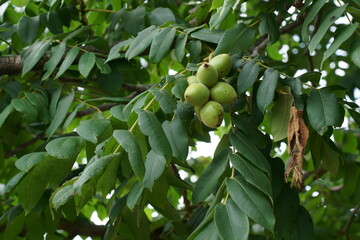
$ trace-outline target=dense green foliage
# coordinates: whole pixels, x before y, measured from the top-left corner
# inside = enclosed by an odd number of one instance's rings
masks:
[[[123,0],[0,0],[0,239],[43,239],[54,240],[90,237],[94,239],[227,239],[300,239],[360,239],[360,160],[359,156],[360,122],[359,106],[355,103],[360,89],[360,1],[290,0],[263,1],[259,0],[203,0],[199,1],[151,0],[147,1]],[[183,99],[188,83],[186,77],[196,74],[198,67],[209,60],[209,55],[225,54],[231,54],[232,67],[225,80],[235,88],[238,97],[234,103],[225,106],[224,123],[217,129],[206,127],[196,116],[194,108]],[[220,137],[220,143],[213,149],[196,149],[198,141],[210,142],[212,134]],[[94,213],[107,222],[105,226],[95,225],[90,219]],[[215,153],[210,157],[192,157],[195,150]]]

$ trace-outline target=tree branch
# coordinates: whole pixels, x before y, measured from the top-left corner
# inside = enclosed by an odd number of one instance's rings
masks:
[[[301,14],[296,21],[292,22],[281,28],[280,29],[280,35],[287,33],[291,31],[302,24],[304,21],[306,16],[305,14]],[[269,41],[268,35],[266,34],[259,39],[263,41],[261,41],[256,44],[250,56],[253,58],[254,57],[258,56],[266,47]]]
[[[58,229],[61,229],[66,231],[69,235],[70,239],[71,239],[77,235],[80,235],[89,237],[103,237],[105,232],[105,226],[100,226],[89,222],[83,221],[70,222],[66,220],[62,219],[59,223]]]
[[[107,227],[103,226],[96,225],[88,221],[84,220],[82,221],[80,220],[72,222],[69,221],[64,219],[61,219],[57,228],[57,229],[61,229],[67,232],[69,236],[65,239],[72,239],[77,235],[79,235],[89,237],[98,237],[102,238],[104,236],[106,228]],[[18,235],[18,236],[23,237],[27,234],[27,230],[23,229]],[[0,225],[0,232],[4,232],[6,228],[6,225],[2,225],[1,227]]]
[[[92,108],[88,108],[77,112],[76,116],[75,117],[77,118],[89,115],[93,113],[98,110]],[[104,104],[96,107],[101,111],[106,111],[110,109],[112,107],[118,105],[118,103],[108,103]]]
[[[185,189],[181,189],[182,194],[184,201],[185,209],[187,213],[184,218],[189,217],[187,216],[191,216],[192,210],[191,204],[189,200],[188,201],[187,190]],[[180,174],[179,176],[178,170],[175,164],[173,163],[171,163],[171,167],[174,173],[177,177],[181,179]]]
[[[14,149],[4,154],[5,158],[8,158],[14,155],[35,143],[40,139],[46,135],[44,133],[40,133],[32,139],[26,142],[19,145]]]
[[[360,209],[360,206],[359,205],[355,207],[355,210],[354,208],[352,212],[351,210],[350,216],[347,221],[341,232],[344,236],[345,240],[350,240],[349,232],[351,225],[355,218],[355,216]]]

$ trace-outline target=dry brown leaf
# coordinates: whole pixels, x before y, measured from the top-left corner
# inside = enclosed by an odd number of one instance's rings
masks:
[[[288,150],[291,157],[289,164],[285,171],[285,179],[288,179],[291,172],[292,172],[292,181],[291,186],[295,185],[300,189],[302,182],[303,178],[302,167],[303,158],[305,149],[309,135],[309,131],[305,124],[302,116],[303,112],[301,110],[297,110],[294,106],[291,109],[291,115],[290,120],[288,126],[287,136],[288,140]]]

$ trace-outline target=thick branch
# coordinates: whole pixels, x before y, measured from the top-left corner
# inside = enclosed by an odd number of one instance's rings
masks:
[[[28,147],[35,143],[40,139],[45,136],[43,132],[32,139],[18,146],[14,149],[4,154],[5,158],[8,158],[14,155]]]
[[[123,83],[121,87],[126,90],[132,91],[140,93],[145,91],[152,87],[154,85],[144,85],[142,84],[136,85],[128,83]]]
[[[85,220],[83,221],[78,220],[80,221],[71,222],[64,219],[61,219],[57,228],[65,231],[69,234],[68,235],[67,239],[72,239],[77,235],[79,235],[89,237],[98,237],[102,238],[104,236],[106,228],[103,226],[96,225],[92,223]],[[18,236],[23,237],[26,235],[27,231],[26,229],[23,229],[19,234]],[[2,225],[1,227],[0,225],[0,232],[4,232],[6,228],[6,225]]]
[[[75,221],[77,222],[70,222],[63,219],[63,220],[60,221],[58,228],[64,230],[69,233],[69,236],[75,237],[76,235],[80,235],[89,237],[103,237],[103,236],[105,232],[105,226],[100,226],[93,224],[89,222]]]

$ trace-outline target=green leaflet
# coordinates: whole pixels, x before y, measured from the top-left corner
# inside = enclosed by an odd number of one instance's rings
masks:
[[[86,26],[81,26],[76,29],[68,34],[68,35],[62,40],[66,42],[67,41],[72,39],[78,35],[84,32],[89,30],[94,25],[88,25]],[[75,48],[77,48],[76,46]]]
[[[4,195],[5,195],[11,192],[18,184],[23,178],[26,174],[26,172],[20,172],[18,173],[7,182],[5,186],[3,191]]]
[[[279,28],[277,25],[275,18],[275,14],[273,13],[261,13],[260,16],[261,22],[259,28],[260,34],[263,35],[267,33],[269,34],[269,39],[270,45],[273,44],[278,41],[278,40],[280,36]]]
[[[313,163],[315,167],[319,167],[322,162],[324,166],[324,167],[329,170],[330,173],[334,176],[336,176],[339,170],[340,160],[341,162],[341,156],[338,151],[339,151],[335,145],[331,140],[324,136],[321,136],[315,132],[311,132],[309,140],[310,140],[310,147],[312,159]]]
[[[146,158],[145,167],[145,173],[144,177],[142,181],[142,184],[151,191],[154,183],[156,179],[158,179],[162,174],[165,168],[166,164],[166,160],[163,156],[156,153],[152,150],[147,154]]]
[[[185,161],[188,154],[188,136],[185,128],[181,120],[177,115],[171,122],[167,121],[162,122],[162,127],[171,145],[172,153],[173,151],[173,156],[180,160],[181,161]]]
[[[89,162],[80,176],[76,181],[73,186],[74,191],[77,193],[82,194],[82,186],[102,172],[110,161],[115,158],[120,156],[120,154],[116,153],[99,158],[95,155]]]
[[[48,155],[48,156],[33,167],[28,172],[23,178],[21,182],[17,186],[17,192],[19,196],[21,204],[26,212],[30,212],[34,208],[41,197],[45,189],[48,184],[52,187],[57,187],[60,182],[68,175],[75,160],[75,158],[63,159],[59,159]]]
[[[46,145],[45,148],[48,153],[52,156],[62,159],[75,158],[79,153],[83,145],[83,139],[80,137],[76,136],[73,136],[69,137],[64,137],[53,140]]]
[[[51,98],[49,108],[50,117],[53,118],[55,115],[56,109],[57,111],[58,102],[60,98],[62,90],[62,87],[58,87],[60,88],[56,88],[51,94]]]
[[[246,92],[255,82],[258,78],[258,76],[260,72],[260,68],[256,61],[256,59],[254,59],[250,62],[246,63],[244,67],[240,73],[237,79],[237,85],[238,95],[239,95]]]
[[[31,0],[11,0],[10,2],[14,5],[18,7],[23,7],[27,5],[30,1]]]
[[[346,4],[342,6],[334,9],[331,11],[327,12],[327,13],[324,18],[319,27],[318,30],[311,40],[308,46],[310,53],[314,51],[323,38],[326,33],[328,29],[344,12],[348,4]]]
[[[79,109],[83,108],[86,104],[86,102],[82,102],[79,104],[74,106],[73,110],[68,116],[63,125],[63,129],[67,129],[65,128],[73,121],[76,116],[77,113]]]
[[[140,110],[139,113],[139,117],[138,117],[140,129],[142,133],[149,137],[149,141],[150,145],[154,151],[160,155],[162,155],[168,160],[172,155],[172,149],[170,144],[163,130],[159,121],[153,113],[149,111],[145,110]]]
[[[229,135],[231,144],[235,147],[236,150],[246,158],[253,164],[258,168],[263,171],[269,175],[270,173],[270,166],[267,160],[263,154],[259,151],[255,144],[248,141],[248,137],[242,132],[238,130],[233,131],[235,132],[230,132]]]
[[[335,51],[339,49],[340,45],[346,41],[346,40],[352,36],[352,35],[356,30],[359,25],[359,23],[355,23],[346,27],[346,29],[342,30],[342,32],[336,37],[334,41],[330,46],[324,53],[323,59],[322,60],[320,69],[321,67],[322,69],[323,62],[327,59],[333,54],[335,53]]]
[[[121,145],[128,154],[129,161],[132,168],[135,174],[139,179],[143,179],[145,172],[144,160],[143,159],[140,148],[133,135],[130,131],[126,130],[115,130],[113,134],[118,143]]]
[[[216,229],[215,222],[216,221],[212,220],[203,228],[195,238],[192,239],[197,240],[205,240],[203,239],[210,240],[219,240],[220,238]]]
[[[247,114],[243,113],[233,118],[233,122],[237,128],[243,132],[247,137],[253,141],[259,149],[263,149],[266,147],[267,143],[267,138],[257,127],[252,124],[251,120],[249,120]]]
[[[224,0],[222,7],[217,9],[217,12],[212,15],[209,22],[210,29],[219,28],[220,25],[226,18],[230,13],[234,4],[234,1],[232,0]]]
[[[245,50],[249,47],[253,40],[255,35],[255,29],[247,27],[247,26],[243,24],[238,24],[235,28],[227,29],[223,35],[222,36],[216,49],[214,54],[215,56],[220,54],[225,53],[232,55],[233,54],[237,54],[244,50]]]
[[[26,172],[28,171],[34,166],[40,162],[45,159],[45,158],[48,154],[45,152],[33,152],[35,153],[30,153],[25,155],[20,158],[15,162],[15,166],[20,170]]]
[[[351,53],[351,59],[358,68],[360,68],[360,40],[359,40],[352,42],[350,53],[351,51],[350,55]]]
[[[314,1],[313,4],[310,9],[309,13],[308,13],[302,26],[301,32],[302,34],[302,40],[306,43],[309,39],[308,25],[311,23],[316,16],[326,2],[328,0],[316,0],[318,1]]]
[[[297,240],[301,240],[314,239],[314,228],[312,218],[308,211],[302,206],[300,205],[298,210],[296,223],[294,223],[295,227],[293,231],[291,233],[289,239]]]
[[[75,48],[71,48],[69,52],[67,54],[64,60],[60,66],[59,70],[56,75],[55,78],[59,78],[72,64],[76,58],[78,54],[80,49],[77,47],[73,47]]]
[[[219,30],[213,29],[211,30],[207,28],[202,28],[198,30],[191,33],[190,36],[193,38],[208,42],[214,43],[217,44],[219,43],[224,33],[224,31],[223,30]]]
[[[230,160],[232,164],[235,168],[246,180],[265,194],[271,199],[272,197],[272,189],[271,184],[269,178],[265,173],[260,170],[249,161],[247,159],[235,154],[230,154]]]
[[[177,60],[180,62],[182,61],[185,55],[185,48],[188,36],[187,34],[182,33],[177,37],[175,45],[175,52]]]
[[[45,80],[49,78],[52,73],[55,69],[58,64],[61,60],[66,50],[66,42],[62,42],[61,44],[57,46],[55,51],[50,59],[44,66],[44,70],[46,70],[46,73],[43,75],[42,80]]]
[[[165,114],[172,114],[173,112],[176,108],[177,104],[175,99],[165,90],[160,90],[155,88],[150,90],[151,93],[159,103],[161,108]]]
[[[171,9],[162,7],[158,7],[149,13],[148,14],[149,19],[152,25],[160,26],[168,22],[172,22],[175,23],[176,21],[176,19]]]
[[[26,122],[31,123],[36,122],[38,116],[38,112],[37,108],[33,105],[32,105],[28,99],[22,98],[20,99],[12,99],[11,104],[15,109],[16,111],[21,112]]]
[[[228,157],[231,152],[230,148],[226,148],[216,155],[209,165],[205,169],[200,176],[197,182],[196,182],[192,196],[192,202],[195,204],[199,203],[206,199],[210,195],[214,188],[218,183],[219,178],[224,172],[228,166]]]
[[[65,118],[69,108],[73,100],[75,93],[71,92],[69,95],[65,96],[58,102],[57,107],[56,104],[57,100],[61,93],[61,88],[60,90],[55,92],[50,104],[50,114],[51,116],[53,111],[54,112],[53,119],[46,131],[46,135],[47,137],[51,137],[63,121]],[[57,110],[51,110],[55,108]]]
[[[99,137],[109,128],[111,123],[110,120],[104,119],[91,119],[87,120],[81,121],[79,126],[76,130],[79,135],[86,140],[91,142],[95,144],[97,143]]]
[[[136,38],[132,41],[125,55],[126,59],[131,59],[139,55],[140,54],[149,47],[155,35],[157,28],[154,26],[150,26],[139,33]]]
[[[126,11],[124,17],[126,19],[125,23],[125,27],[126,31],[127,31],[133,35],[135,35],[144,28],[145,22],[144,23],[144,18],[146,15],[146,8],[143,6],[138,6],[137,8],[131,11]]]
[[[285,235],[292,231],[295,226],[294,223],[297,218],[297,214],[299,206],[299,197],[297,191],[293,188],[290,187],[290,184],[285,184],[275,202],[274,211],[276,219],[275,230],[279,239],[283,238]]]
[[[259,87],[257,93],[257,103],[259,110],[263,113],[268,105],[271,103],[275,95],[275,90],[277,86],[279,75],[278,71],[273,69],[274,68],[267,68],[264,74],[264,78]]]
[[[258,190],[250,185],[244,180],[238,179],[227,179],[226,182],[227,189],[231,197],[238,207],[250,218],[268,230],[273,232],[275,221],[275,219],[272,207],[266,196]]]
[[[22,181],[17,186],[17,190],[20,201],[22,206],[26,212],[30,212],[35,206],[41,197],[47,185],[47,182],[50,176],[51,172],[49,170],[48,161],[42,161],[34,167],[28,174],[26,174]]]
[[[141,196],[144,189],[138,181],[132,186],[132,187],[130,192],[127,197],[126,205],[128,206],[130,210],[134,209],[135,206],[137,202]]]
[[[37,119],[41,122],[48,123],[50,120],[50,116],[48,108],[49,108],[49,102],[47,97],[42,94],[38,93],[24,92],[25,95],[28,101],[37,109],[38,113]]]
[[[40,23],[40,17],[38,16],[31,17],[23,16],[19,21],[17,27],[17,31],[21,40],[25,43],[28,44],[32,42],[37,36],[39,31]]]
[[[122,41],[118,43],[112,47],[107,58],[105,62],[106,63],[115,59],[117,59],[121,57],[121,54],[119,52],[120,50],[126,46],[127,46],[131,43],[132,39],[128,39],[123,41]]]
[[[80,73],[81,73],[86,79],[91,70],[94,66],[96,61],[96,57],[94,53],[90,52],[87,52],[82,55],[81,56],[79,62],[78,68]]]
[[[218,204],[215,209],[215,223],[218,233],[222,240],[244,240],[248,239],[250,225],[247,217],[234,202],[233,199],[229,199],[226,201],[226,205],[222,204]]]
[[[56,210],[67,203],[70,199],[74,197],[73,183],[75,182],[77,178],[75,179],[73,179],[66,182],[54,192],[52,194],[49,201],[54,209]]]
[[[275,104],[271,111],[271,117],[270,121],[271,129],[271,133],[273,136],[274,141],[279,141],[287,137],[287,133],[288,125],[290,118],[290,113],[291,107],[293,104],[293,97],[290,93],[290,90],[291,91],[289,87],[286,87],[282,88],[281,93],[278,100]]]
[[[310,124],[321,136],[328,130],[328,126],[332,126],[337,124],[339,119],[340,111],[339,105],[336,97],[334,93],[332,93],[329,89],[323,88],[325,89],[315,90],[311,91],[309,98],[307,100],[307,109],[306,109]]]
[[[24,63],[22,71],[22,76],[23,76],[31,70],[38,62],[43,56],[47,50],[50,46],[50,41],[44,41],[46,40],[43,41],[35,42],[31,47],[24,60]]]
[[[173,28],[163,28],[157,32],[152,42],[150,49],[149,57],[151,62],[157,63],[161,61],[161,60],[166,54],[169,50],[172,44],[175,37],[176,30]]]
[[[124,111],[125,105],[120,104],[115,106],[110,109],[110,114],[119,120],[123,122],[126,122],[127,118],[124,113]]]
[[[7,118],[14,110],[14,106],[11,104],[9,104],[0,114],[0,129]]]
[[[350,114],[350,115],[358,126],[360,127],[360,113],[352,109],[348,109],[348,111]]]

